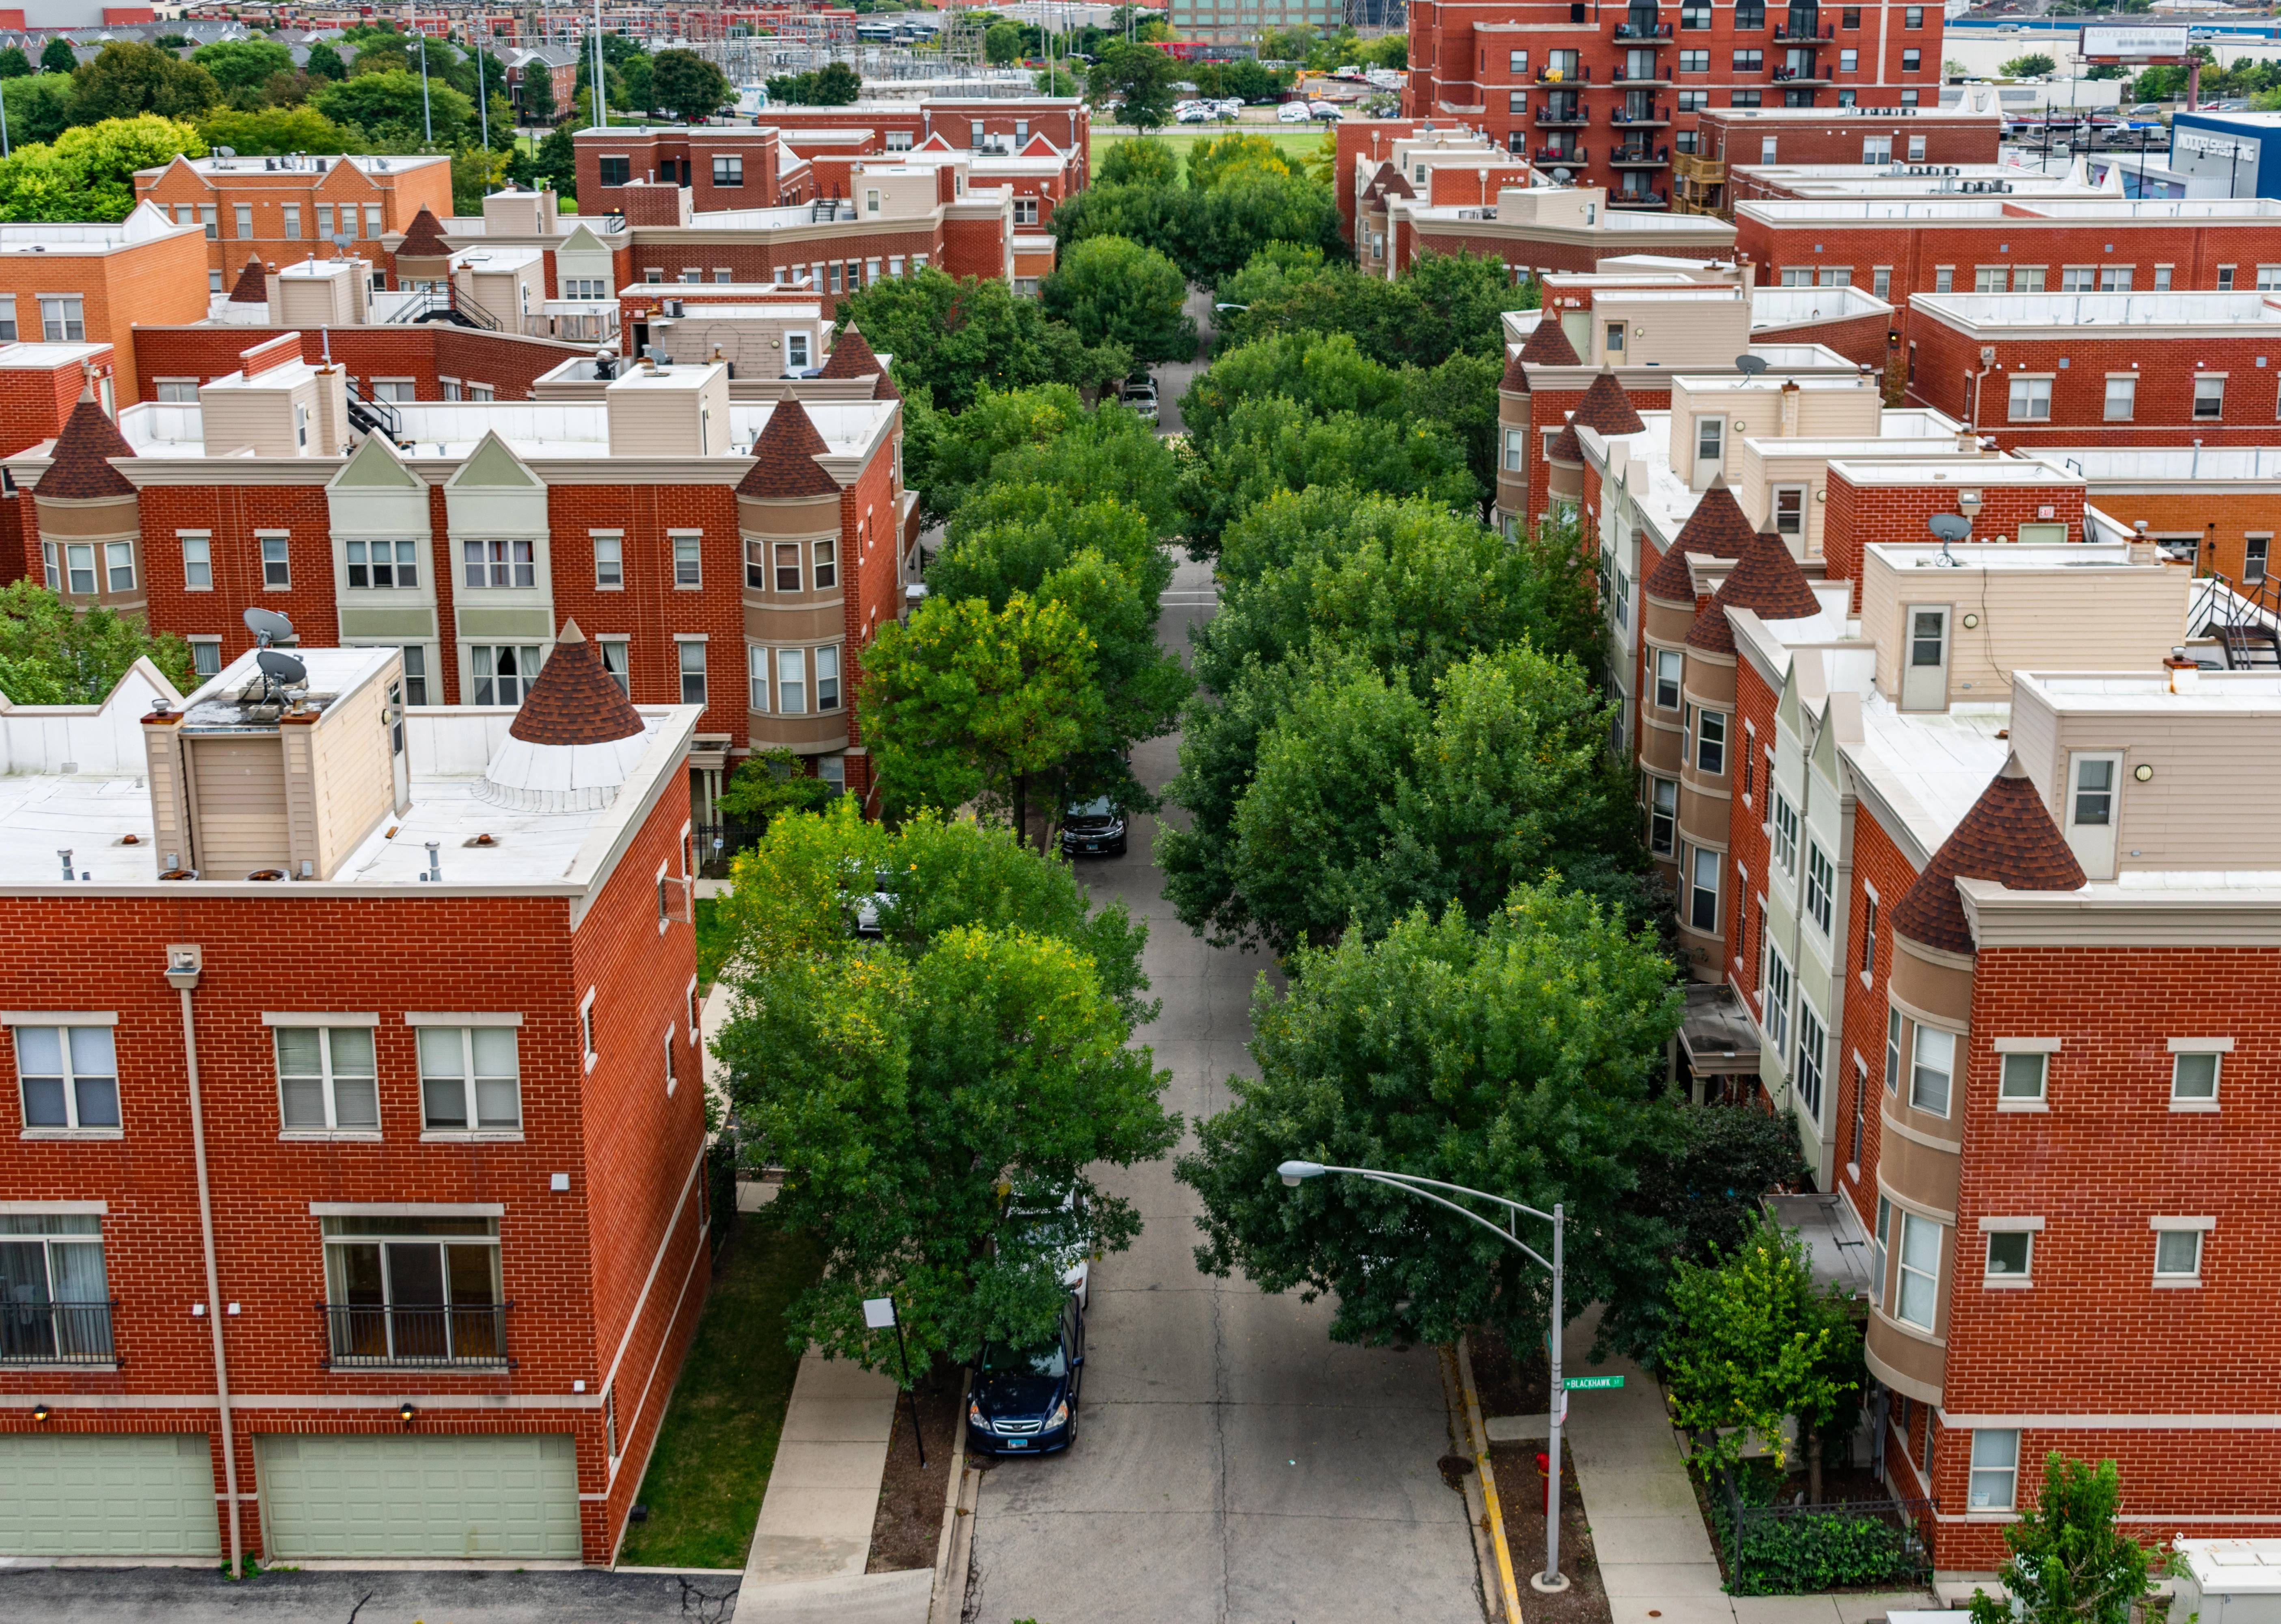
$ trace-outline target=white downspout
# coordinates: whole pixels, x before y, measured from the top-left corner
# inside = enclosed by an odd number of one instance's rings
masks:
[[[180,994],[182,1033],[206,1286],[206,1317],[209,1322],[217,1388],[220,1441],[224,1465],[228,1513],[231,1578],[243,1577],[243,1543],[239,1492],[234,1446],[231,1400],[225,1352],[213,1221],[203,1123],[202,1104],[191,994],[199,979],[202,955],[196,946],[169,947],[166,979]]]

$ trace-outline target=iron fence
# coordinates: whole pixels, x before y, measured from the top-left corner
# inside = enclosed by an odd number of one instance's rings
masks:
[[[1921,1588],[1929,1579],[1932,1562],[1922,1528],[1930,1522],[1937,1502],[1891,1496],[1806,1504],[1802,1494],[1790,1504],[1752,1504],[1736,1473],[1728,1473],[1713,1492],[1714,1508],[1720,1515],[1728,1566],[1728,1591],[1736,1595],[1815,1594],[1856,1587]]]
[[[510,1303],[466,1305],[320,1304],[328,1323],[329,1368],[483,1366],[510,1367],[506,1331]]]
[[[112,1334],[113,1302],[9,1302],[0,1306],[0,1364],[109,1364],[117,1362]]]

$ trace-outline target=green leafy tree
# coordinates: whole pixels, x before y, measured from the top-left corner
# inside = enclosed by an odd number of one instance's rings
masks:
[[[521,118],[527,124],[542,127],[552,126],[556,122],[559,112],[554,92],[553,71],[544,63],[532,63],[526,67],[517,84]]]
[[[0,50],[0,81],[30,76],[34,70],[29,58],[20,47],[11,46]]]
[[[1037,301],[1017,297],[1002,279],[953,277],[934,266],[914,275],[882,279],[847,299],[841,306],[840,325],[858,325],[875,349],[892,355],[898,379],[929,389],[934,406],[947,411],[963,411],[986,385],[1005,391],[1052,382],[1094,388],[1129,372],[1132,356],[1119,345],[1087,346],[1070,326],[1050,320]]]
[[[1858,1336],[1841,1297],[1814,1287],[1805,1246],[1798,1235],[1764,1217],[1732,1251],[1703,1264],[1683,1258],[1674,1261],[1670,1295],[1674,1327],[1664,1346],[1662,1369],[1675,1424],[1692,1439],[1692,1459],[1706,1475],[1735,1469],[1755,1435],[1781,1469],[1789,1464],[1784,1424],[1793,1417],[1809,1469],[1809,1502],[1821,1503],[1821,1433],[1854,1391]]]
[[[430,77],[423,112],[422,82],[416,73],[398,70],[356,74],[345,81],[330,83],[311,98],[310,104],[327,118],[358,129],[372,143],[415,149],[423,144],[431,118],[436,145],[450,147],[467,136],[475,120],[472,101],[448,84]]]
[[[1298,172],[1279,146],[1264,135],[1246,132],[1231,131],[1217,137],[1207,137],[1190,148],[1187,166],[1187,184],[1203,191],[1221,183],[1240,169],[1249,167],[1287,177]]]
[[[2000,72],[2006,78],[2017,79],[2050,75],[2055,71],[2056,64],[2050,55],[2039,52],[2030,52],[2011,58],[2003,64]]]
[[[893,1294],[916,1375],[940,1358],[969,1358],[986,1339],[1026,1347],[1048,1335],[1064,1303],[1063,1248],[1098,1253],[1128,1248],[1141,1223],[1129,1201],[1100,1189],[1091,1170],[1161,1157],[1180,1132],[1160,1102],[1169,1074],[1154,1070],[1148,1049],[1132,1046],[1141,932],[1116,909],[1090,916],[1066,866],[1046,862],[1000,832],[923,817],[890,834],[844,803],[825,816],[781,816],[758,847],[737,860],[727,978],[736,990],[731,1017],[715,1044],[743,1124],[786,1176],[771,1218],[819,1236],[828,1257],[823,1282],[797,1299],[788,1315],[790,1339],[901,1377],[896,1338],[864,1328],[862,1300]],[[895,888],[876,944],[854,937],[850,904],[876,872]],[[1080,1197],[1074,1219],[1050,1230],[1021,1220],[1025,1202],[1049,1207],[1066,1192]]]
[[[861,77],[851,66],[844,62],[834,61],[816,71],[809,104],[823,106],[851,104],[860,99],[862,89]]]
[[[718,66],[690,50],[668,50],[653,58],[653,97],[657,104],[687,121],[715,113],[733,98],[732,89]]]
[[[1360,1180],[1332,1176],[1287,1189],[1275,1171],[1287,1157],[1388,1169],[1479,1188],[1546,1210],[1566,1204],[1566,1311],[1632,1292],[1659,1233],[1622,1207],[1639,1159],[1673,1134],[1674,1108],[1653,1093],[1665,1045],[1678,1026],[1682,995],[1649,937],[1628,935],[1593,900],[1549,884],[1520,886],[1481,928],[1454,909],[1437,920],[1413,913],[1376,942],[1351,935],[1334,948],[1299,950],[1286,994],[1262,983],[1254,995],[1252,1053],[1260,1075],[1227,1079],[1233,1104],[1200,1125],[1197,1150],[1177,1165],[1204,1206],[1198,1268],[1222,1276],[1239,1270],[1264,1290],[1334,1297],[1333,1339],[1373,1345],[1452,1341],[1467,1326],[1491,1325],[1519,1346],[1542,1338],[1550,1316],[1546,1276],[1501,1240],[1413,1196]]]
[[[1183,312],[1188,285],[1177,265],[1158,251],[1122,237],[1096,236],[1074,245],[1040,290],[1048,314],[1068,324],[1086,345],[1117,344],[1142,362],[1187,361],[1195,356],[1197,335],[1195,324]]]
[[[1142,131],[1163,127],[1171,119],[1178,68],[1167,53],[1143,43],[1114,41],[1102,47],[1087,75],[1087,97],[1095,107],[1108,112],[1113,102],[1116,120]]]
[[[760,750],[741,763],[716,799],[715,805],[726,816],[747,822],[764,824],[784,814],[819,811],[835,797],[832,785],[808,772],[806,760],[788,749]]]
[[[112,41],[105,44],[96,58],[73,69],[74,83],[73,122],[89,124],[150,113],[165,118],[194,118],[222,98],[220,87],[206,68],[139,43]]]
[[[43,50],[39,61],[40,69],[43,73],[73,74],[79,65],[79,60],[70,43],[60,35],[51,37]]]
[[[1131,137],[1109,144],[1095,177],[1096,183],[1166,187],[1179,184],[1181,163],[1179,154],[1164,140],[1148,137]]]
[[[1055,205],[1048,227],[1064,255],[1074,244],[1096,236],[1120,236],[1152,247],[1173,260],[1191,280],[1195,280],[1190,244],[1200,210],[1198,196],[1186,189],[1159,184],[1149,177],[1125,183],[1102,182]]]
[[[2153,1589],[2152,1552],[2117,1527],[2120,1489],[2116,1464],[2111,1459],[2091,1465],[2052,1451],[2046,1455],[2044,1483],[2036,1505],[2003,1530],[2011,1556],[1999,1575],[2011,1599],[1999,1602],[1976,1589],[1970,1604],[1972,1624],[2128,1624]]]
[[[622,77],[628,105],[637,110],[646,111],[658,106],[658,97],[654,79],[654,58],[646,54],[636,54],[619,63],[612,64],[613,71]]]
[[[135,205],[133,177],[136,170],[164,166],[178,155],[202,156],[209,150],[198,131],[191,125],[149,114],[66,128],[52,143],[19,145],[0,165],[0,217],[22,220],[123,220]]]
[[[1214,282],[1237,270],[1266,244],[1280,242],[1319,248],[1331,256],[1342,249],[1338,208],[1328,187],[1312,179],[1276,173],[1249,163],[1229,171],[1219,182],[1204,191],[1193,227],[1187,267],[1193,281]]]
[[[0,692],[18,704],[94,704],[104,700],[137,658],[147,657],[184,693],[197,686],[187,642],[172,633],[152,635],[146,624],[97,604],[76,612],[52,592],[27,579],[0,588]]]
[[[347,78],[347,67],[336,49],[330,43],[318,42],[309,47],[305,70],[313,77],[336,81]]]
[[[949,519],[991,476],[993,465],[1001,455],[1022,446],[1050,443],[1087,421],[1089,413],[1077,390],[1066,384],[1045,383],[1003,391],[985,385],[966,409],[954,415],[925,411],[907,433],[906,460],[909,482],[921,491],[928,511],[937,521]]]
[[[535,159],[537,177],[550,182],[562,197],[575,201],[576,193],[576,151],[573,128],[569,123],[555,127],[538,144]]]
[[[385,73],[417,72],[417,48],[407,37],[391,35],[367,42],[356,50],[350,71],[351,77]]]
[[[0,99],[4,99],[12,143],[52,142],[70,125],[74,85],[68,75],[43,72],[28,78],[0,81]]]
[[[454,213],[462,215],[481,215],[483,197],[505,184],[508,162],[507,153],[471,143],[455,147],[451,157]]]
[[[334,122],[312,108],[300,106],[244,111],[219,107],[199,120],[198,129],[210,147],[228,146],[241,155],[270,155],[304,152],[352,153],[363,151],[366,144],[357,133]]]
[[[1289,85],[1289,74],[1268,69],[1255,59],[1245,58],[1222,65],[1221,87],[1223,95],[1254,104],[1271,100]]]
[[[1002,21],[991,24],[984,32],[983,43],[986,58],[993,66],[1009,66],[1017,61],[1023,54],[1023,30],[1017,25]]]
[[[1080,617],[1063,605],[1017,593],[999,610],[982,599],[930,599],[907,623],[886,623],[863,654],[859,709],[884,800],[894,815],[930,807],[947,810],[973,802],[1042,844],[1051,824],[1030,816],[1053,806],[1063,772],[1098,727],[1102,706],[1091,638]]]
[[[218,41],[197,48],[189,59],[208,72],[226,94],[258,93],[274,74],[294,73],[296,66],[289,49],[269,39]]]
[[[1037,70],[1032,76],[1032,87],[1037,95],[1061,97],[1073,97],[1081,94],[1081,83],[1065,65],[1055,65]]]

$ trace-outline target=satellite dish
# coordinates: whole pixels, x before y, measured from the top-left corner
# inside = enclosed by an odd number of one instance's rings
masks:
[[[1554,167],[1551,173],[1554,179],[1558,182],[1565,183],[1572,178],[1572,172],[1568,167]]]
[[[220,145],[212,149],[212,155],[218,158],[235,159],[237,155],[234,148],[227,145]]]
[[[352,246],[356,239],[350,234],[336,232],[329,239],[337,249],[345,250]]]
[[[246,608],[243,616],[244,624],[255,638],[258,646],[267,647],[275,643],[290,643],[297,640],[297,634],[290,619],[282,613],[257,607]]]
[[[263,676],[274,684],[290,687],[305,683],[307,674],[305,663],[298,658],[272,648],[263,647],[257,652],[257,663]]]
[[[1755,377],[1767,371],[1769,363],[1764,358],[1746,353],[1736,358],[1735,363],[1737,369],[1748,377]]]
[[[1945,544],[1966,540],[1971,533],[1972,521],[1960,514],[1933,514],[1928,521],[1928,527],[1933,534]]]

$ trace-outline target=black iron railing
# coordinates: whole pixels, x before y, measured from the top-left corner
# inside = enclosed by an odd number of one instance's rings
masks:
[[[113,1301],[103,1302],[7,1303],[0,1305],[0,1364],[116,1364],[112,1328]]]
[[[471,1305],[429,1305],[327,1304],[318,1306],[328,1323],[328,1367],[337,1369],[385,1366],[513,1366],[507,1353],[506,1317],[514,1303]]]
[[[1713,1508],[1728,1566],[1728,1590],[1732,1595],[1798,1594],[1856,1587],[1905,1588],[1923,1582],[1930,1572],[1930,1554],[1924,1535],[1937,1512],[1937,1500],[1892,1497],[1817,1504],[1751,1504],[1764,1499],[1765,1483],[1745,1473],[1729,1473],[1713,1488]]]

